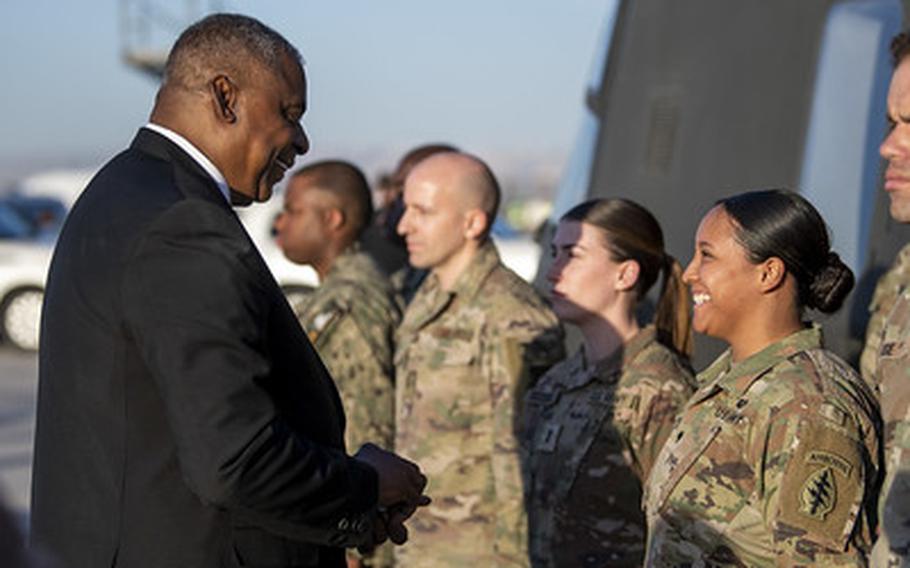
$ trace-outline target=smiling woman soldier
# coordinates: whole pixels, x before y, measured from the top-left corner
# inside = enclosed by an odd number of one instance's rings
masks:
[[[824,221],[810,203],[792,192],[772,190],[741,194],[721,201],[702,219],[696,235],[694,258],[683,275],[695,302],[693,324],[696,331],[728,341],[730,349],[698,376],[701,387],[691,398],[652,469],[645,493],[648,531],[647,566],[712,565],[864,565],[874,534],[875,494],[881,471],[879,454],[880,420],[877,402],[857,373],[822,346],[819,328],[801,321],[804,307],[830,313],[837,310],[852,287],[854,276],[831,249]]]

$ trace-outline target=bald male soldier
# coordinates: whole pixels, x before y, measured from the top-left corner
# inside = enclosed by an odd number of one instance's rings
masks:
[[[298,309],[297,316],[338,386],[347,418],[345,437],[347,447],[355,449],[370,441],[384,448],[392,448],[394,422],[393,335],[401,316],[391,285],[369,256],[362,251],[359,239],[372,218],[372,204],[368,181],[355,165],[341,161],[323,161],[308,165],[295,173],[288,184],[283,212],[276,221],[277,241],[287,258],[293,262],[312,266],[320,277],[320,285]],[[391,548],[385,545],[378,554],[366,556],[362,563],[367,566],[391,566]],[[358,565],[358,560],[349,553],[349,565]]]
[[[862,363],[865,378],[879,391],[884,428],[886,475],[879,501],[880,534],[873,551],[873,566],[903,566],[910,562],[910,275],[909,250],[906,246],[898,256],[894,266],[877,285]],[[898,223],[910,223],[910,109],[910,34],[905,32],[894,38],[891,48],[895,65],[887,100],[887,110],[891,131],[880,147],[880,153],[888,163],[885,175],[885,189],[890,197],[890,215]]]
[[[522,501],[521,477],[515,432],[518,406],[527,387],[564,355],[563,335],[555,316],[528,284],[503,265],[488,235],[500,201],[499,185],[489,168],[474,156],[452,152],[435,154],[420,162],[407,177],[404,189],[405,211],[397,230],[405,237],[411,265],[431,271],[408,307],[396,336],[396,451],[421,463],[430,479],[428,490],[434,502],[414,517],[407,546],[396,550],[396,560],[406,567],[528,566],[526,517]]]

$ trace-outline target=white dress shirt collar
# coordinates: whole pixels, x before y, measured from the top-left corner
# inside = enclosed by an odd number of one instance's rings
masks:
[[[213,180],[222,194],[229,204],[231,203],[229,187],[223,175],[213,163],[197,148],[189,141],[179,134],[165,127],[150,122],[144,127],[167,138],[182,149],[196,161],[199,165]]]

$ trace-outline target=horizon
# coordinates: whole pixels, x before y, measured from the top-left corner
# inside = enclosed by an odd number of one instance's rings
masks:
[[[297,168],[310,160],[338,157],[358,163],[371,181],[394,166],[400,156],[414,146],[431,141],[447,141],[488,161],[499,177],[520,184],[556,184],[582,116],[585,86],[605,15],[615,1],[569,0],[558,5],[540,0],[510,0],[492,5],[472,0],[455,5],[388,0],[379,6],[366,0],[352,0],[343,7],[312,2],[289,4],[274,0],[201,3],[256,17],[288,38],[304,55],[309,81],[309,110],[302,121],[312,141],[312,150],[294,163]],[[0,120],[9,136],[0,139],[0,189],[30,174],[59,169],[97,168],[128,145],[137,129],[145,123],[157,88],[156,82],[122,62],[123,30],[117,26],[126,4],[113,0],[77,5],[59,5],[49,0],[10,5],[0,29],[0,48],[23,57],[5,57],[0,67],[6,77],[14,77],[5,90]],[[170,1],[144,4],[169,4],[172,9],[189,3]],[[167,38],[166,49],[176,36]]]

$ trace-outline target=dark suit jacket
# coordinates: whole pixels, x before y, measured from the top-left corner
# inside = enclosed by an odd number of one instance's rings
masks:
[[[345,455],[343,443],[344,416],[336,388],[240,222],[210,177],[182,150],[155,132],[141,129],[130,148],[110,161],[91,182],[71,212],[60,237],[49,274],[43,316],[40,352],[38,412],[33,478],[32,538],[75,568],[108,567],[343,566],[342,546],[362,543],[369,535],[378,492],[375,470]]]

